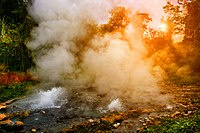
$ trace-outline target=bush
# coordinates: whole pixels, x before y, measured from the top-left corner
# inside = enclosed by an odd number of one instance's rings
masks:
[[[34,82],[25,82],[27,83],[22,83],[14,85],[2,86],[0,88],[0,102],[4,102],[11,99],[19,97],[24,96],[28,90],[27,86],[30,85],[34,84]]]

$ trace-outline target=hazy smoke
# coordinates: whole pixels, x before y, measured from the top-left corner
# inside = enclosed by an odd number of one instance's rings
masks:
[[[150,5],[144,10],[155,12],[156,4],[163,4],[163,2],[154,1],[152,7],[148,0],[139,1],[135,0],[132,2],[127,1],[125,2],[120,2],[109,0],[95,1],[87,0],[35,0],[29,10],[32,17],[38,22],[39,26],[34,29],[32,33],[32,41],[27,45],[34,52],[36,67],[36,71],[41,80],[45,82],[60,82],[67,86],[77,85],[78,84],[85,87],[95,87],[99,93],[106,93],[110,97],[115,98],[122,97],[127,97],[135,101],[144,101],[146,102],[159,99],[159,90],[156,84],[157,80],[149,73],[150,66],[147,60],[144,60],[143,56],[146,52],[140,37],[138,37],[138,32],[133,30],[127,30],[125,34],[119,33],[111,33],[100,36],[96,35],[89,39],[88,25],[101,23],[103,21],[107,20],[111,8],[116,5],[129,5],[129,3],[133,3],[141,5]],[[123,39],[125,35],[126,39]]]

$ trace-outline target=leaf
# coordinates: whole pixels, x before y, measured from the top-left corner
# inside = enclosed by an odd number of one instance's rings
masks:
[[[8,115],[2,114],[0,114],[0,121],[6,118],[7,116]]]
[[[24,123],[20,121],[16,121],[15,125],[19,126],[23,126],[24,124]]]

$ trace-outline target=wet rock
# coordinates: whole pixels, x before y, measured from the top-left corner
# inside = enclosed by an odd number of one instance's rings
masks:
[[[0,120],[0,125],[1,129],[2,129],[7,132],[17,132],[21,131],[24,127],[24,123],[20,121],[13,122],[12,120],[8,119],[7,120],[1,121]]]
[[[11,126],[15,124],[9,119],[6,120],[2,121],[0,121],[0,125],[2,126],[3,125],[7,125]]]
[[[12,103],[12,102],[16,101],[16,99],[13,99],[9,100],[3,103],[0,103],[0,110],[6,109],[8,107],[6,106]]]
[[[91,123],[93,123],[95,121],[92,119],[87,120]]]
[[[147,126],[147,124],[145,123],[141,124],[144,126]]]
[[[115,123],[113,126],[116,128],[117,128],[122,124],[118,123]]]
[[[28,111],[25,111],[21,112],[18,114],[20,118],[24,118],[29,116],[30,115]]]
[[[0,104],[0,110],[5,109],[8,107],[5,105]]]
[[[45,114],[47,113],[43,110],[42,109],[41,114]]]
[[[32,127],[31,132],[36,132],[37,131],[34,127],[33,129]]]
[[[16,99],[13,99],[9,100],[3,103],[6,105],[8,105],[14,102],[15,100],[16,102]]]
[[[24,123],[20,121],[16,121],[15,124],[17,126],[24,126]]]
[[[144,123],[144,121],[143,120],[139,120],[140,123]]]

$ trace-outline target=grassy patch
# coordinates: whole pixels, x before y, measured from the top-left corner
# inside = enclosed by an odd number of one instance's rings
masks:
[[[159,125],[152,125],[146,128],[141,132],[143,133],[147,133],[152,132],[161,133],[165,132],[166,133],[187,133],[200,132],[200,114],[196,114],[194,115],[189,117],[188,115],[188,117],[176,118],[163,118],[159,121],[161,121],[161,124]]]
[[[11,99],[23,96],[25,95],[28,89],[28,86],[35,84],[34,82],[27,82],[18,84],[14,85],[2,86],[0,88],[0,102],[4,102]]]

